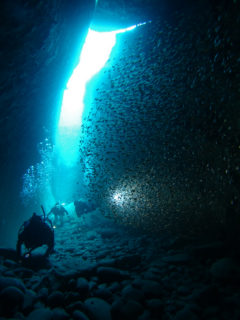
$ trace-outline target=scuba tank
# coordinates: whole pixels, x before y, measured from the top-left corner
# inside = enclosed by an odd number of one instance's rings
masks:
[[[41,208],[43,212],[44,220],[45,222],[46,218],[46,215],[43,205],[41,205]]]
[[[52,221],[48,218],[46,216],[45,210],[42,204],[41,207],[41,208],[43,212],[43,218],[44,216],[43,221],[48,224],[51,228],[53,231],[53,228]]]

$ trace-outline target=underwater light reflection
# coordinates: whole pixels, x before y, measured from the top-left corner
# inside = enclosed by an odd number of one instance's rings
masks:
[[[78,151],[78,147],[80,135],[80,129],[82,122],[82,116],[84,108],[84,104],[83,101],[85,94],[86,83],[104,67],[110,56],[112,49],[116,42],[116,34],[132,30],[137,27],[136,26],[110,32],[99,32],[89,29],[80,57],[79,63],[68,82],[66,90],[64,92],[60,116],[56,138],[56,145],[63,164],[64,162],[66,166],[71,166],[75,165],[79,158]]]
[[[77,126],[81,125],[81,118],[83,110],[83,101],[86,83],[97,73],[102,69],[109,58],[112,50],[116,42],[116,34],[132,30],[137,26],[133,26],[128,28],[110,32],[99,32],[89,29],[81,54],[79,63],[68,82],[67,87],[64,93],[62,106],[59,124],[59,126]]]
[[[72,75],[67,84],[67,88],[64,93],[62,108],[60,117],[59,126],[80,126],[81,124],[83,108],[83,99],[85,92],[85,87],[87,82],[97,73],[98,73],[105,64],[109,57],[112,49],[116,42],[116,32],[97,32],[93,30],[89,29],[89,31],[80,57],[80,61],[78,65],[75,69]]]

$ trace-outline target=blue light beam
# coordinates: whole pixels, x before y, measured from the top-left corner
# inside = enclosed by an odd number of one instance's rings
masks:
[[[89,29],[80,57],[80,60],[67,84],[66,90],[64,91],[62,105],[59,121],[56,141],[56,145],[58,148],[61,159],[66,165],[71,166],[75,164],[78,159],[78,151],[79,135],[84,107],[83,101],[85,94],[86,83],[104,67],[110,56],[112,49],[116,43],[116,34],[132,30],[138,26],[137,25],[127,28],[110,32],[99,32]]]
[[[137,26],[134,26],[129,28],[110,32],[99,32],[89,29],[89,31],[80,57],[80,61],[67,84],[67,88],[64,92],[61,112],[59,126],[79,126],[81,125],[83,109],[83,101],[86,83],[96,74],[102,69],[109,58],[112,50],[116,42],[116,34],[134,29]]]

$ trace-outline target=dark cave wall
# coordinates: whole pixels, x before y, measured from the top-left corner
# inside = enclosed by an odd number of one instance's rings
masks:
[[[176,10],[182,9],[186,9],[194,2],[191,0],[173,0],[169,1],[163,0],[137,0],[119,1],[99,0],[97,7],[94,13],[93,21],[93,25],[97,30],[108,31],[117,30],[122,28],[126,28],[132,25],[145,22],[151,20],[153,20],[159,16],[165,19],[170,17],[172,12]],[[194,4],[202,2],[202,0],[195,0]]]
[[[95,6],[95,1],[72,0],[68,1],[64,0],[44,1],[15,0],[0,2],[0,43],[1,47],[0,56],[0,86],[1,90],[0,101],[0,114],[1,128],[0,141],[1,165],[0,174],[1,178],[0,189],[1,198],[0,205],[1,216],[11,225],[23,220],[22,209],[19,199],[19,195],[22,185],[22,176],[28,167],[39,161],[39,155],[37,149],[37,144],[48,136],[50,140],[54,138],[63,90],[75,66],[78,62],[79,54],[85,38]],[[1,230],[6,228],[1,219]]]
[[[211,235],[216,236],[224,231],[225,227],[233,232],[239,220],[239,184],[240,180],[239,155],[240,150],[239,63],[238,31],[240,21],[237,13],[240,5],[229,1],[229,5],[212,6],[207,4],[190,7],[185,11],[177,12],[167,21],[162,17],[131,32],[119,35],[119,45],[115,49],[115,55],[106,68],[98,77],[99,81],[94,95],[95,99],[91,106],[90,113],[85,121],[80,151],[90,185],[90,193],[100,201],[103,208],[118,220],[152,231],[170,230],[175,233]],[[127,193],[128,201],[117,207],[111,199],[117,189]]]

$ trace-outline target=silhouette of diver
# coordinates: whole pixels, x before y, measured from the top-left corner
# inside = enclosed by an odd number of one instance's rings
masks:
[[[59,222],[61,227],[63,224],[63,218],[65,214],[68,215],[68,212],[58,201],[53,208],[52,208],[48,214],[48,216],[51,214],[55,215],[54,216],[54,220],[53,224],[56,225],[58,225]]]
[[[44,245],[48,247],[44,255],[46,257],[50,256],[48,255],[53,252],[54,244],[54,230],[51,221],[45,217],[45,212],[43,218],[35,213],[33,213],[32,217],[28,220],[23,223],[19,230],[18,235],[18,239],[16,247],[17,255],[20,257],[28,258],[27,257],[31,256],[31,252],[35,249]],[[22,251],[22,245],[24,245],[27,250],[23,255]],[[43,206],[42,208],[44,213]]]

